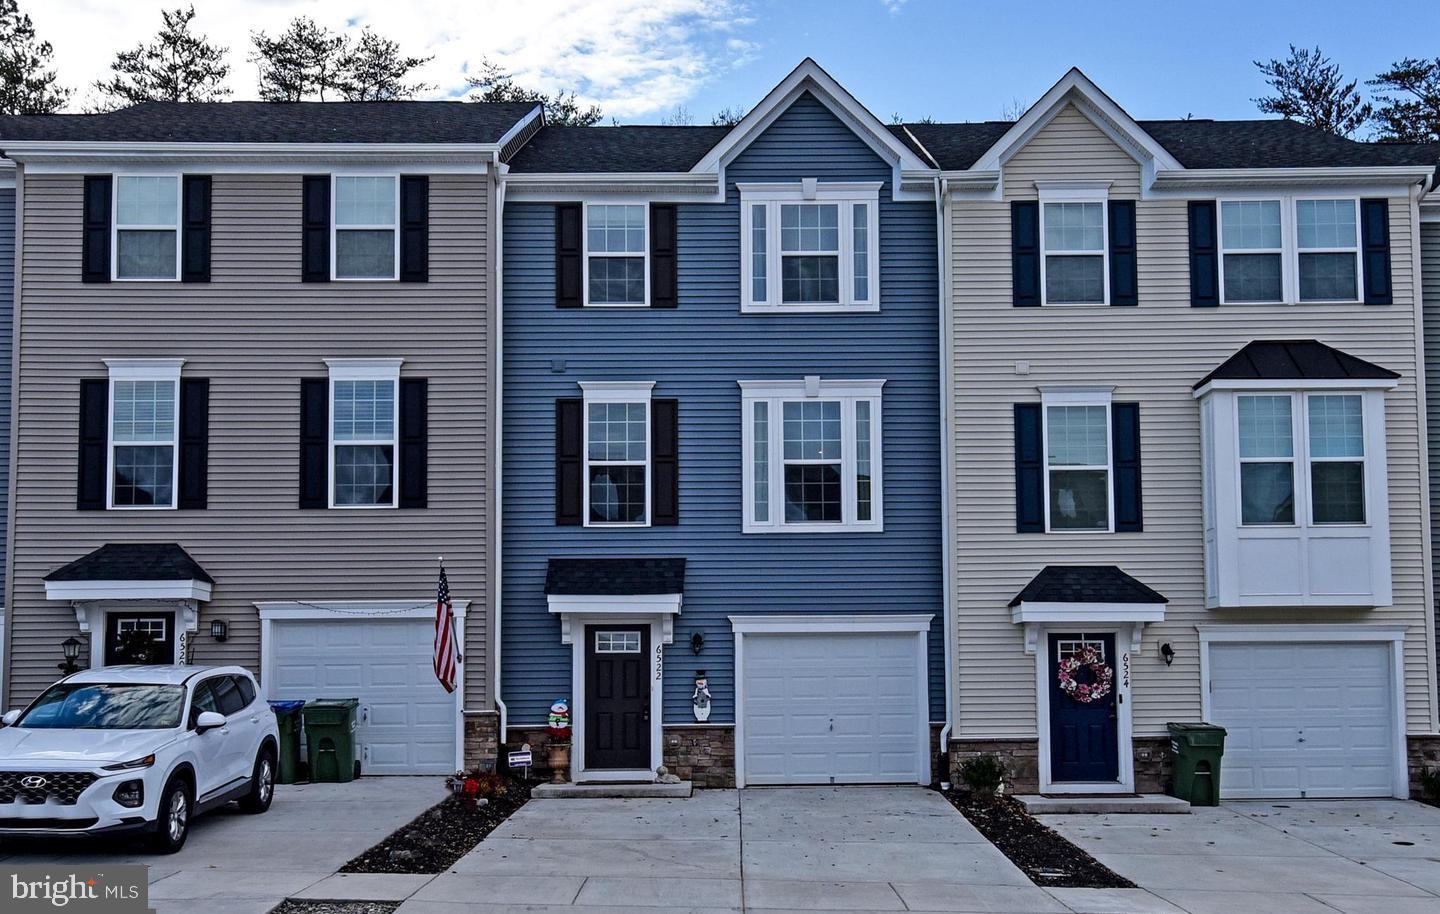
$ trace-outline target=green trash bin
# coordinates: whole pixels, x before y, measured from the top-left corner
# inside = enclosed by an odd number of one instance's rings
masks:
[[[1206,723],[1181,723],[1169,722],[1167,726],[1171,741],[1171,748],[1174,759],[1174,775],[1171,795],[1187,801],[1193,806],[1219,806],[1219,786],[1226,731],[1221,727]]]
[[[279,738],[278,766],[277,779],[279,784],[295,784],[299,779],[301,735],[301,710],[306,702],[300,700],[274,700],[269,703],[277,718]]]
[[[311,782],[349,782],[357,776],[356,745],[357,711],[359,700],[355,698],[314,700],[306,704],[303,711]]]

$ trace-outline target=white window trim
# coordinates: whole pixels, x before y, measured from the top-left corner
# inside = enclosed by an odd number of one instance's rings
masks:
[[[107,390],[106,439],[106,510],[127,511],[157,511],[176,510],[178,506],[179,439],[180,431],[180,375],[185,358],[119,358],[104,360],[109,370],[109,381]],[[114,407],[115,385],[116,381],[171,381],[174,385],[174,410],[172,439],[168,443],[172,450],[172,496],[170,505],[115,505],[114,500],[114,453],[117,445],[114,439]],[[148,446],[148,442],[126,442],[124,446]],[[160,446],[167,443],[156,441]]]
[[[1292,390],[1246,391],[1238,393],[1234,416],[1234,458],[1236,462],[1235,508],[1238,525],[1246,530],[1273,529],[1363,530],[1371,528],[1377,494],[1388,497],[1387,493],[1372,493],[1372,422],[1369,414],[1373,401],[1360,390]],[[1269,397],[1288,397],[1291,403],[1292,456],[1288,459],[1292,467],[1292,481],[1294,522],[1289,524],[1248,524],[1243,521],[1243,486],[1238,467],[1244,463],[1284,463],[1286,458],[1241,458],[1239,399],[1252,396]],[[1309,414],[1311,398],[1316,396],[1354,396],[1361,402],[1362,439],[1362,457],[1312,458],[1309,436]],[[1363,504],[1365,520],[1357,523],[1317,523],[1314,519],[1314,501],[1312,488],[1311,465],[1317,463],[1360,463],[1363,486]]]
[[[653,494],[652,489],[653,465],[653,427],[651,401],[654,382],[579,382],[583,392],[582,413],[582,456],[583,526],[602,528],[649,528],[653,521]],[[591,464],[589,444],[590,406],[597,403],[643,403],[645,407],[646,440],[645,445],[645,520],[641,522],[612,522],[592,520],[590,506],[590,470]],[[639,465],[632,461],[597,461],[603,465]]]
[[[1251,194],[1233,194],[1216,199],[1216,230],[1217,236],[1219,295],[1221,305],[1276,305],[1357,304],[1363,301],[1364,289],[1362,228],[1360,210],[1360,197],[1352,193],[1323,193],[1283,194],[1258,192]],[[1299,292],[1299,261],[1301,251],[1298,242],[1298,203],[1303,200],[1331,200],[1352,202],[1355,208],[1355,223],[1356,297],[1351,299],[1319,299],[1301,300]],[[1280,204],[1281,228],[1281,248],[1237,249],[1228,252],[1224,245],[1224,203],[1275,201]],[[1245,254],[1280,254],[1282,271],[1282,295],[1280,299],[1265,301],[1231,301],[1225,297],[1225,257],[1226,253]],[[1305,248],[1303,253],[1350,253],[1350,248]]]
[[[111,226],[110,248],[111,252],[111,280],[118,282],[178,282],[181,277],[181,228],[183,209],[183,190],[180,173],[119,173],[112,175]],[[131,224],[120,224],[119,219],[120,186],[122,178],[172,178],[176,184],[176,207],[175,220],[172,225]],[[119,275],[118,268],[120,256],[118,242],[119,232],[124,231],[171,231],[174,237],[175,271],[172,277],[123,277]]]
[[[771,183],[739,183],[740,207],[741,312],[747,313],[787,314],[791,313],[876,312],[880,310],[880,268],[879,193],[883,182],[825,182],[806,177],[799,182]],[[838,208],[840,301],[831,303],[783,303],[779,207],[784,203],[834,203]],[[757,302],[753,296],[752,230],[754,205],[766,206],[766,300]],[[867,232],[868,299],[857,299],[854,294],[854,204],[867,205]]]
[[[331,174],[330,201],[330,277],[333,282],[392,282],[399,280],[401,237],[400,233],[401,215],[400,175],[396,172],[340,172]],[[395,191],[394,222],[389,224],[363,224],[339,226],[336,217],[338,205],[338,178],[389,178],[393,180]],[[394,238],[392,272],[391,276],[371,277],[339,276],[337,272],[338,251],[337,240],[339,231],[374,231],[388,230],[393,232]]]
[[[885,380],[823,380],[814,375],[797,380],[738,381],[742,392],[742,533],[883,532],[883,439],[882,390]],[[811,399],[841,401],[842,447],[841,469],[842,521],[837,523],[786,522],[784,516],[783,403]],[[767,402],[769,517],[764,523],[755,519],[753,494],[755,481],[753,419],[754,403]],[[855,424],[855,403],[862,400],[870,402],[871,519],[864,521],[857,519],[857,472],[858,442]]]
[[[400,427],[400,368],[403,363],[402,358],[362,359],[325,359],[329,372],[329,382],[327,386],[327,503],[329,508],[340,510],[383,510],[396,508],[398,504],[400,469],[399,431]],[[388,380],[394,384],[393,437],[387,441],[373,440],[343,442],[345,446],[356,445],[390,444],[392,448],[392,497],[389,504],[364,505],[336,505],[335,492],[337,483],[335,471],[335,455],[337,444],[334,434],[335,382],[340,381],[360,381],[364,380]]]
[[[1101,307],[1110,305],[1109,210],[1108,206],[1110,182],[1036,182],[1039,193],[1040,290],[1042,306],[1063,307]],[[1046,205],[1051,203],[1098,203],[1101,207],[1102,247],[1097,251],[1049,251],[1046,246]],[[1047,261],[1049,256],[1099,256],[1102,263],[1102,300],[1098,302],[1051,302],[1048,298],[1047,275]]]
[[[582,241],[582,301],[584,307],[605,308],[649,308],[651,300],[651,278],[650,255],[651,242],[650,207],[646,199],[633,197],[618,197],[584,202],[581,231]],[[638,206],[642,208],[644,233],[642,252],[591,252],[589,248],[589,223],[591,206],[623,205]],[[590,260],[591,256],[630,259],[640,257],[643,261],[644,294],[641,302],[616,302],[591,303],[589,282]]]
[[[1043,502],[1046,533],[1064,535],[1074,534],[1089,535],[1113,533],[1115,529],[1115,460],[1113,438],[1113,415],[1112,404],[1113,386],[1093,387],[1041,387],[1042,403],[1041,421],[1043,473]],[[1096,406],[1104,408],[1106,427],[1105,437],[1107,456],[1107,523],[1106,529],[1052,529],[1050,514],[1050,480],[1052,468],[1049,462],[1048,435],[1048,411],[1055,406]],[[1063,469],[1082,470],[1102,469],[1098,466],[1064,466]]]

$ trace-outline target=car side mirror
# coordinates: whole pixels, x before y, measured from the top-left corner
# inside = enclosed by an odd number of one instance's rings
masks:
[[[225,726],[227,722],[226,718],[222,715],[213,711],[205,711],[200,713],[196,719],[195,730],[200,733]]]
[[[15,709],[7,712],[0,718],[0,722],[5,726],[13,726],[19,719],[23,712],[19,709]]]

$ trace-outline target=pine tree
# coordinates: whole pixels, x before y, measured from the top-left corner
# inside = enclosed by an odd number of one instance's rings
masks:
[[[1440,142],[1440,58],[1429,60],[1407,58],[1391,65],[1391,69],[1366,82],[1377,90],[1375,99],[1381,104],[1375,116],[1381,139],[1399,142]]]
[[[543,106],[547,124],[554,126],[592,126],[603,119],[602,109],[594,105],[585,106],[579,102],[576,92],[558,92],[552,96],[538,91],[517,86],[512,76],[496,63],[486,59],[480,63],[480,76],[467,78],[473,92],[467,98],[472,101],[538,103]]]
[[[0,114],[33,114],[52,113],[61,109],[69,99],[70,90],[58,85],[56,71],[50,67],[53,49],[49,42],[37,41],[34,27],[30,17],[19,10],[17,0],[0,0]]]
[[[266,101],[295,102],[313,98],[324,101],[328,93],[341,97],[345,81],[345,60],[347,52],[347,40],[305,16],[294,18],[285,31],[273,39],[261,31],[252,32],[253,53],[249,59],[259,67],[260,97]]]
[[[1373,109],[1356,90],[1357,81],[1346,82],[1337,65],[1318,49],[1298,49],[1292,44],[1287,60],[1253,61],[1277,94],[1253,99],[1261,111],[1304,123],[1347,138],[1370,119]]]
[[[191,7],[162,10],[162,27],[152,43],[141,43],[131,50],[118,52],[111,66],[113,77],[97,82],[94,87],[105,96],[104,107],[111,108],[147,101],[205,102],[221,100],[232,93],[224,84],[230,69],[225,60],[228,48],[212,44],[205,36],[192,33],[191,25],[196,15],[195,8]]]
[[[343,80],[339,90],[342,97],[349,101],[366,101],[408,99],[435,87],[422,83],[408,83],[404,81],[411,71],[430,61],[433,57],[410,57],[401,55],[398,42],[383,37],[366,27],[342,60]]]

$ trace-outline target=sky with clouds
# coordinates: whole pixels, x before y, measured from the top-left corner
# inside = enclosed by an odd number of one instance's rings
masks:
[[[1367,78],[1402,56],[1440,57],[1440,34],[1434,30],[1434,0],[1386,0],[1384,16],[1354,16],[1354,6],[1331,0],[1214,0],[1202,5],[1126,0],[1031,0],[1024,4],[975,3],[971,0],[195,0],[197,29],[229,48],[234,98],[255,98],[255,67],[247,61],[251,30],[280,31],[292,17],[304,14],[336,30],[370,25],[413,54],[434,56],[418,75],[441,97],[463,96],[466,77],[486,56],[504,65],[525,85],[549,91],[574,89],[620,122],[654,122],[682,107],[700,124],[724,106],[750,106],[805,56],[813,56],[878,115],[945,120],[990,120],[1037,98],[1072,65],[1078,65],[1136,117],[1256,117],[1252,98],[1266,90],[1251,61],[1285,54],[1288,43],[1322,46],[1352,78]],[[63,83],[78,88],[76,106],[85,104],[88,86],[104,75],[115,52],[152,36],[160,25],[159,9],[183,0],[19,0],[44,39],[53,43]]]

